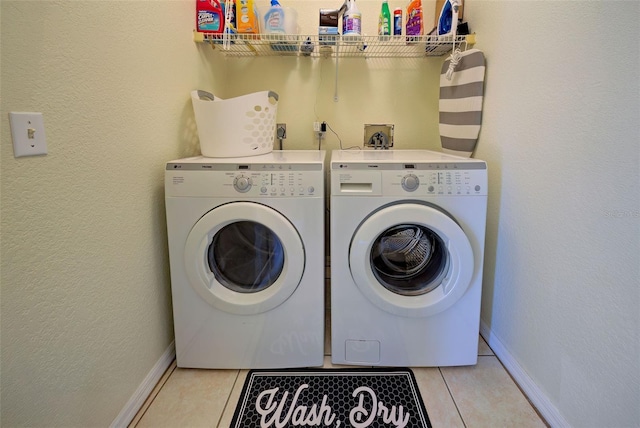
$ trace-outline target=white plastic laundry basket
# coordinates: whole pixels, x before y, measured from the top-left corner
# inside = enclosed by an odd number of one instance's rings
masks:
[[[208,92],[200,90],[193,90],[191,95],[202,155],[206,157],[240,157],[258,155],[272,152],[275,134],[278,94],[272,91],[262,91],[230,99],[221,99]]]

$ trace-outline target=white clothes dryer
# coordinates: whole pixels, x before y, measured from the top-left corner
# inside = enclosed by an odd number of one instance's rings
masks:
[[[331,195],[330,199],[331,323],[332,362],[336,364],[378,366],[451,366],[476,364],[477,357],[487,204],[487,170],[485,162],[424,150],[394,150],[390,151],[333,151],[330,164]]]
[[[322,366],[324,356],[324,151],[276,151],[263,155],[239,158],[214,158],[196,157],[167,162],[165,174],[165,194],[176,350],[178,367],[203,368],[274,368]]]

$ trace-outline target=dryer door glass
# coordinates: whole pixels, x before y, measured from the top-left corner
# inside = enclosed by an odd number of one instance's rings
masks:
[[[272,230],[261,224],[251,221],[240,221],[229,224],[218,231],[214,236],[208,248],[208,264],[211,271],[220,283],[231,290],[242,293],[252,293],[261,291],[272,285],[279,278],[284,266],[284,252],[282,242]]]
[[[404,296],[414,296],[428,293],[440,285],[449,268],[449,260],[446,248],[440,237],[426,226],[411,224],[402,224],[391,227],[378,236],[371,248],[370,261],[373,273],[379,282],[390,291]]]
[[[457,222],[448,214],[440,209],[425,203],[401,202],[386,206],[376,211],[362,221],[352,237],[349,250],[349,267],[353,279],[359,290],[373,303],[382,309],[395,315],[419,317],[430,316],[443,311],[460,299],[469,288],[475,269],[474,255],[469,238]]]
[[[300,283],[305,269],[305,249],[300,235],[291,222],[276,210],[261,204],[250,202],[233,202],[216,207],[201,217],[191,230],[184,245],[183,264],[185,272],[194,291],[203,299],[215,308],[231,313],[244,315],[263,313],[280,305],[292,295]]]

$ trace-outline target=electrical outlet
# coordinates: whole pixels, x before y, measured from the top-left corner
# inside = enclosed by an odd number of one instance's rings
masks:
[[[20,112],[9,112],[9,118],[14,151],[14,157],[45,155],[47,154],[47,148],[44,128],[43,117],[42,113]]]
[[[320,140],[324,139],[325,134],[326,132],[327,126],[326,122],[314,122],[314,133],[316,137]]]
[[[389,149],[393,147],[394,124],[364,124],[364,147],[385,149]]]

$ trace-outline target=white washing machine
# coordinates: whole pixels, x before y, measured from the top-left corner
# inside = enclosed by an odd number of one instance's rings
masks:
[[[177,366],[196,368],[274,368],[320,366],[324,363],[324,151],[275,151],[269,154],[240,158],[211,158],[197,157],[167,162],[165,174],[165,193]]]
[[[331,194],[330,198],[332,363],[338,364],[377,366],[451,366],[476,364],[477,358],[487,201],[487,171],[486,162],[422,150],[391,150],[387,151],[333,151],[330,164]]]

